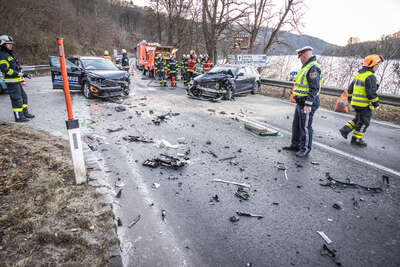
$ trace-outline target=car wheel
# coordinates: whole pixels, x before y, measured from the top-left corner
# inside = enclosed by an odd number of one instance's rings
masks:
[[[93,97],[91,93],[89,88],[90,86],[88,82],[85,82],[83,86],[83,95],[88,99],[94,98]]]
[[[231,100],[233,95],[233,93],[232,88],[227,88],[227,91],[224,97],[225,100]]]

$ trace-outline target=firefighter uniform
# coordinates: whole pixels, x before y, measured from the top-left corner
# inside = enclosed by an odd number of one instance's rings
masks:
[[[203,72],[204,73],[206,73],[210,71],[210,70],[213,66],[213,64],[210,59],[206,58],[205,59],[202,64]]]
[[[196,63],[197,61],[195,56],[191,55],[188,60],[187,65],[186,78],[184,82],[184,83],[186,86],[189,85],[193,78],[194,74],[193,74],[195,69]]]
[[[6,44],[13,44],[12,38],[6,35],[2,35],[0,38],[1,45],[0,46],[0,69],[3,74],[4,82],[6,83],[8,91],[11,101],[13,111],[16,122],[24,122],[29,121],[28,118],[34,118],[34,116],[28,112],[28,99],[26,94],[22,86],[22,82],[24,81],[22,69],[17,59],[11,50],[6,47]]]
[[[172,87],[176,87],[176,79],[178,67],[178,65],[177,61],[173,58],[171,58],[170,62],[168,64],[168,72],[171,79],[171,85]]]
[[[130,66],[129,63],[129,58],[127,52],[123,50],[122,53],[123,51],[122,56],[122,63],[121,63],[123,70],[127,71],[129,73]]]
[[[182,79],[184,83],[184,85],[187,85],[186,75],[188,64],[188,58],[186,57],[182,60],[181,75]]]
[[[167,64],[166,59],[161,59],[161,60],[158,65],[159,69],[159,73],[160,83],[161,86],[166,86],[166,72],[168,68]]]
[[[161,59],[158,57],[157,56],[154,63],[156,74],[156,80],[159,79],[160,73],[159,64],[160,66]]]
[[[320,100],[319,96],[322,80],[322,71],[320,66],[317,62],[316,57],[311,54],[307,61],[303,63],[303,65],[296,78],[293,94],[297,104],[292,125],[292,133],[291,146],[287,147],[283,149],[297,151],[296,156],[301,157],[305,157],[310,153],[312,146],[312,141],[313,131],[312,126],[313,116],[320,104]],[[312,47],[305,47],[296,51],[299,53],[299,58],[308,51],[312,51]],[[311,110],[308,112],[305,110]]]
[[[383,58],[377,55],[370,55],[364,59],[363,68],[355,76],[348,89],[348,95],[349,101],[355,110],[356,114],[354,119],[349,121],[339,131],[346,140],[348,135],[353,131],[353,135],[351,140],[351,144],[366,148],[367,144],[363,139],[365,133],[370,123],[372,115],[372,111],[379,106],[379,98],[377,94],[379,83],[376,78],[375,71],[381,62],[383,62]]]

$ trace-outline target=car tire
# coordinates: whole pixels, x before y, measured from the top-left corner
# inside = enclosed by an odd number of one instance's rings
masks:
[[[90,88],[89,90],[90,84],[87,82],[86,81],[83,85],[83,89],[82,92],[84,96],[88,99],[89,99],[93,98],[92,93],[91,95]]]
[[[232,88],[227,88],[227,91],[224,97],[225,100],[232,100],[233,95],[233,91]]]

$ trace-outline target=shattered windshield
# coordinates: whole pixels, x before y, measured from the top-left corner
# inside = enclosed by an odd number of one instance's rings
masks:
[[[92,59],[81,59],[85,69],[90,70],[119,70],[110,60],[99,58],[94,58]]]
[[[237,71],[238,71],[238,67],[226,66],[216,66],[210,70],[209,73],[224,73],[229,74],[236,75]]]

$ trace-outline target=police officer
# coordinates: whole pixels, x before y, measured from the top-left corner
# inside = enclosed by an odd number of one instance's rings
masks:
[[[283,148],[284,150],[297,151],[296,156],[301,157],[307,156],[311,150],[313,129],[312,128],[312,122],[315,111],[319,108],[320,102],[319,95],[322,79],[322,71],[320,65],[317,63],[316,58],[312,53],[312,47],[308,46],[296,50],[298,57],[303,65],[296,78],[293,94],[297,104],[296,107],[292,127],[292,134],[291,145]]]
[[[124,49],[122,49],[122,63],[121,63],[123,70],[127,71],[129,73],[130,66],[129,63],[129,58],[126,50]]]
[[[172,87],[176,87],[176,79],[178,67],[178,63],[172,55],[168,64],[168,72],[171,79],[171,85]]]
[[[353,135],[351,140],[351,144],[361,147],[366,147],[367,143],[362,139],[370,123],[373,110],[379,107],[379,99],[377,93],[379,87],[379,83],[376,78],[375,73],[384,59],[381,56],[374,54],[366,56],[363,63],[363,66],[355,76],[348,89],[348,98],[356,112],[356,117],[352,120],[348,121],[346,125],[339,130],[342,136],[347,139],[349,133],[351,133],[354,129]]]
[[[0,35],[0,68],[4,78],[4,82],[6,83],[11,101],[13,111],[16,122],[26,122],[30,120],[28,119],[36,117],[28,112],[28,101],[27,96],[21,84],[26,76],[23,74],[22,69],[17,59],[12,51],[14,42],[12,37],[7,35]]]

